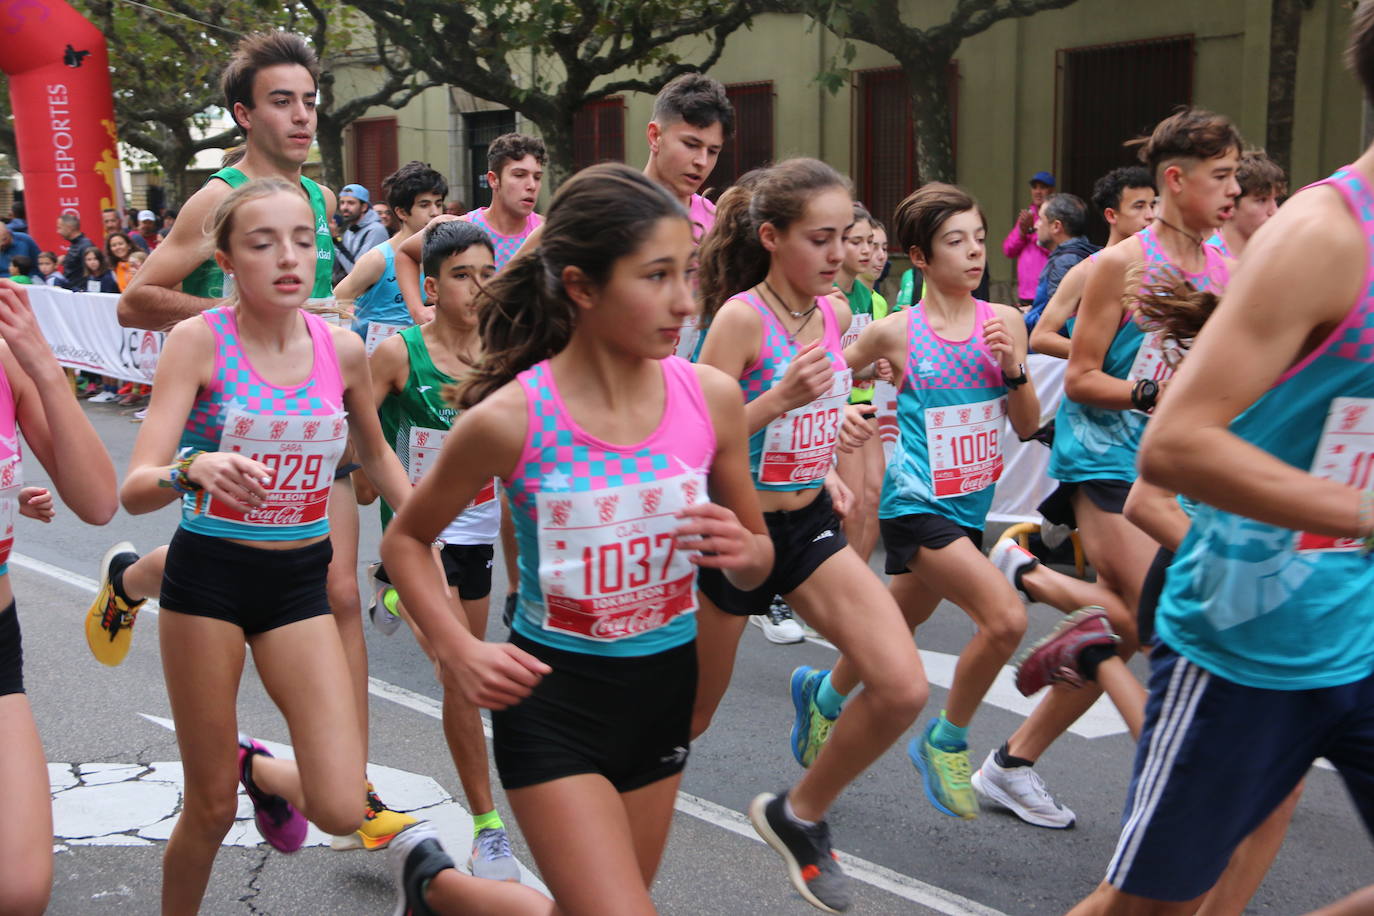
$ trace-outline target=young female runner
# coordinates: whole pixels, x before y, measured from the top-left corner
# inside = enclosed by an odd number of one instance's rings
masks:
[[[848,544],[826,485],[851,385],[839,344],[849,322],[848,308],[833,287],[844,257],[844,236],[853,219],[849,183],[829,166],[813,159],[794,159],[768,168],[748,190],[733,189],[719,201],[715,225],[701,246],[703,321],[709,328],[699,361],[726,371],[744,393],[752,472],[778,560],[768,580],[755,589],[740,588],[708,569],[701,574],[702,609],[698,642],[702,673],[694,730],[704,732],[728,685],[738,640],[748,615],[764,613],[775,593],[781,595],[807,622],[850,657],[863,690],[840,718],[812,718],[813,726],[793,732],[793,753],[809,770],[783,795],[761,794],[749,808],[755,828],[783,858],[793,885],[809,903],[828,911],[843,911],[850,903],[849,881],[833,858],[825,813],[841,792],[900,736],[925,703],[927,687],[919,657],[889,593]],[[801,667],[792,676],[793,701],[809,708],[824,673]]]
[[[0,913],[39,914],[46,909],[52,883],[52,815],[45,755],[23,685],[21,634],[7,564],[12,545],[16,512],[47,522],[53,516],[52,497],[42,488],[22,488],[22,454],[18,437],[20,433],[65,502],[85,523],[105,525],[117,509],[115,469],[100,439],[82,411],[33,314],[24,287],[0,279],[0,442],[0,609],[0,740],[6,751],[0,758],[0,786],[4,786],[10,818],[24,829],[0,831]]]
[[[1026,331],[1018,309],[974,299],[985,265],[985,219],[973,198],[957,187],[931,182],[905,199],[896,210],[895,235],[925,279],[925,296],[911,308],[872,324],[844,354],[849,365],[865,366],[885,358],[902,376],[898,397],[899,446],[887,468],[879,514],[893,594],[911,629],[926,621],[943,597],[959,605],[977,624],[977,632],[961,654],[945,710],[909,745],[909,757],[921,771],[926,795],[939,811],[954,816],[976,818],[978,807],[969,780],[967,726],[997,674],[1016,649],[1026,628],[1025,610],[1011,586],[981,552],[982,531],[1002,464],[999,440],[1007,418],[1014,433],[1026,438],[1039,427],[1039,403],[1025,371]],[[825,684],[843,696],[860,682],[859,661],[845,652]]]
[[[540,243],[513,259],[486,289],[480,320],[484,356],[458,393],[460,414],[434,464],[389,526],[381,547],[386,568],[439,661],[447,690],[460,690],[475,704],[493,709],[494,758],[513,809],[560,911],[581,914],[653,914],[649,889],[665,844],[688,747],[696,679],[696,568],[717,568],[744,589],[764,581],[773,556],[746,469],[744,418],[736,387],[717,372],[670,356],[683,321],[691,312],[693,238],[688,214],[662,187],[622,164],[584,169],[562,186],[550,207]],[[455,619],[430,550],[435,537],[496,476],[510,494],[520,546],[520,598],[510,643],[486,643]]]
[[[380,437],[361,341],[303,310],[315,264],[315,218],[297,189],[279,179],[257,179],[225,195],[213,218],[217,264],[235,279],[236,298],[173,327],[160,358],[149,415],[136,442],[121,496],[127,511],[144,514],[181,498],[183,519],[167,550],[159,619],[163,667],[185,771],[184,807],[164,855],[163,912],[196,912],[220,842],[235,818],[237,781],[249,792],[265,839],[281,851],[294,851],[305,838],[304,814],[330,834],[349,834],[363,819],[356,800],[363,792],[363,744],[341,639],[330,612],[325,583],[330,557],[326,508],[336,462],[350,437],[368,473],[394,505],[404,501],[410,489],[401,465]],[[298,761],[274,760],[258,743],[237,735],[235,704],[247,640],[263,683],[286,718]]]

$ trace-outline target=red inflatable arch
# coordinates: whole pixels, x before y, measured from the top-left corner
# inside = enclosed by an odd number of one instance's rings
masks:
[[[83,16],[62,0],[0,0],[0,66],[8,77],[29,231],[43,249],[64,253],[68,245],[55,231],[57,216],[69,212],[79,215],[83,232],[98,242],[101,238],[101,209],[118,206],[117,172],[119,164],[107,50],[104,36]]]

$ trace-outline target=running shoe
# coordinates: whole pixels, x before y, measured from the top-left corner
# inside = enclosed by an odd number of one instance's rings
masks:
[[[469,870],[474,877],[517,883],[520,881],[520,870],[512,851],[507,831],[503,828],[487,828],[478,832],[473,845],[469,861]]]
[[[852,903],[850,879],[842,870],[832,849],[828,824],[822,820],[808,827],[788,817],[784,807],[786,796],[763,793],[753,799],[749,809],[749,817],[756,831],[783,859],[787,867],[790,882],[806,902],[825,912],[840,913],[847,911]]]
[[[92,403],[109,403],[114,401],[119,397],[116,393],[108,389],[105,389],[90,397],[89,400]]]
[[[1079,670],[1078,659],[1081,652],[1091,646],[1114,646],[1120,638],[1112,631],[1105,611],[1099,607],[1084,607],[1068,615],[1047,635],[1027,649],[1015,663],[1017,689],[1025,696],[1031,696],[1052,682],[1063,682],[1079,687],[1083,686],[1084,680]]]
[[[444,849],[433,825],[428,822],[421,822],[400,836],[390,845],[391,867],[395,882],[397,895],[393,916],[435,916],[435,912],[424,902],[423,891],[425,884],[446,869],[456,868],[454,861]]]
[[[996,763],[996,750],[990,752],[982,767],[972,775],[971,784],[978,796],[991,803],[1007,809],[1023,820],[1033,825],[1054,829],[1072,828],[1076,821],[1075,812],[1053,800],[1040,776],[1029,766],[1003,768]]]
[[[117,574],[139,560],[131,542],[121,541],[107,550],[101,560],[100,573],[101,586],[86,615],[85,632],[88,646],[93,656],[105,666],[118,666],[125,659],[131,647],[132,631],[138,611],[144,605],[146,598],[127,605],[114,591],[113,580]]]
[[[937,720],[932,720],[921,735],[912,739],[908,746],[908,757],[921,773],[923,788],[928,799],[936,809],[949,816],[972,819],[978,816],[978,802],[970,784],[970,765],[967,746],[959,750],[945,750],[933,744],[930,739]]]
[[[133,415],[133,420],[140,422],[145,420],[148,412],[148,407],[143,407],[135,412]]]
[[[388,809],[378,796],[372,783],[368,781],[363,822],[358,830],[346,835],[331,837],[331,848],[338,851],[345,851],[357,849],[376,850],[384,848],[400,834],[418,823],[416,818],[408,814]]]
[[[805,666],[800,666],[793,671],[790,681],[790,689],[795,711],[795,717],[790,739],[793,756],[801,766],[808,768],[828,739],[835,720],[824,715],[815,704],[815,695],[829,670]]]
[[[766,639],[774,644],[789,644],[803,642],[806,636],[791,609],[780,596],[775,596],[767,613],[763,615],[751,615],[750,619],[753,624],[760,627]]]
[[[253,805],[255,813],[255,822],[260,833],[269,844],[283,853],[293,853],[301,847],[307,834],[308,824],[306,818],[285,799],[280,796],[267,794],[255,786],[251,777],[251,761],[254,756],[273,756],[264,746],[245,735],[239,734],[238,764],[240,781]]]
[[[368,616],[372,623],[383,635],[390,636],[394,634],[402,622],[402,618],[396,613],[388,609],[385,604],[386,593],[392,589],[391,585],[377,578],[377,572],[383,565],[379,562],[369,564],[367,575],[372,595],[372,599],[368,609]]]
[[[1004,538],[997,541],[989,554],[989,559],[1020,594],[1030,599],[1022,584],[1022,576],[1040,564],[1040,560],[1023,547],[1013,538]]]

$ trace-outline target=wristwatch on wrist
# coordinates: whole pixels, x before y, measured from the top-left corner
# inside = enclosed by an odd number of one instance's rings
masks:
[[[1131,395],[1131,401],[1135,409],[1145,412],[1151,411],[1156,405],[1159,393],[1159,385],[1154,379],[1140,379],[1134,385]]]
[[[1016,376],[1009,376],[1004,369],[1002,375],[1004,383],[1009,389],[1014,390],[1026,384],[1028,379],[1024,364],[1018,364],[1017,369],[1019,374]]]

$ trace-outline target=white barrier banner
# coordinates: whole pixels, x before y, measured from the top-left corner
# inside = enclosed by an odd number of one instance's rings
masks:
[[[116,310],[118,294],[78,293],[47,286],[29,286],[27,290],[36,318],[60,365],[96,374],[139,383],[151,383],[165,338],[165,333],[120,327]]]

